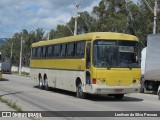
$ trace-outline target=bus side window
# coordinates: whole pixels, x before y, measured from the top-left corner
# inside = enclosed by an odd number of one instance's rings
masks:
[[[36,48],[32,48],[32,58],[35,58]]]
[[[48,46],[47,57],[50,58],[52,57],[52,46]]]
[[[39,58],[41,57],[41,47],[39,47],[37,48],[36,57]]]
[[[54,50],[54,57],[59,57],[60,55],[60,45],[55,45]]]
[[[41,47],[40,46],[41,51],[40,54],[40,58],[43,58],[43,49],[45,48]]]
[[[47,57],[45,56],[46,52],[46,47],[44,46],[45,47],[41,47],[43,48],[42,51],[43,51],[42,54],[42,58],[43,58]]]
[[[66,57],[66,44],[62,44],[61,55],[62,58]]]
[[[74,51],[75,53],[74,49],[75,51],[74,47],[74,43],[69,43],[67,49],[67,57],[74,57]]]
[[[76,46],[76,50],[75,51],[76,57],[84,58],[84,54],[85,42],[83,41],[81,42],[77,42]]]
[[[49,57],[47,56],[48,50],[48,46],[46,46],[45,54],[45,58]]]
[[[86,68],[89,68],[90,66],[90,51],[91,43],[87,43],[86,52]]]

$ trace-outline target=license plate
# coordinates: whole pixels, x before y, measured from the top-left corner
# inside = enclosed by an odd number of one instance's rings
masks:
[[[123,89],[115,89],[114,92],[117,93],[122,93],[123,91]]]

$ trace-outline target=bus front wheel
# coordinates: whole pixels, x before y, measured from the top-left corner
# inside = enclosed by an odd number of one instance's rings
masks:
[[[76,96],[79,98],[85,98],[86,96],[86,95],[83,91],[82,87],[82,83],[81,82],[77,85],[76,90]]]

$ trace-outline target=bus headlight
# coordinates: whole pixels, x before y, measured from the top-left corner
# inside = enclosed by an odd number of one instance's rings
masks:
[[[101,84],[101,80],[99,78],[97,81],[97,84]]]
[[[136,80],[134,78],[133,83],[136,83]]]
[[[97,84],[104,85],[106,84],[106,80],[103,78],[97,80]]]
[[[140,81],[137,79],[133,79],[133,84],[137,84],[135,83],[140,84]]]
[[[106,80],[104,79],[103,78],[101,82],[104,86],[106,84]]]

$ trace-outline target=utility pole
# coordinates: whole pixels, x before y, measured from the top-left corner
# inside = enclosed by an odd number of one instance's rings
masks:
[[[49,30],[47,37],[49,38],[47,38],[49,41],[50,37],[50,31]]]
[[[153,34],[156,34],[156,27],[157,13],[157,0],[155,0],[155,3],[154,10],[153,10],[146,0],[142,0],[143,2],[154,15],[154,21],[153,30]]]
[[[21,74],[22,61],[22,40],[23,38],[21,34],[21,41],[20,54],[19,67],[19,74]]]
[[[153,30],[153,34],[156,34],[156,26],[157,14],[157,0],[155,0],[154,13],[154,23]]]
[[[12,55],[13,43],[11,45],[11,52],[10,57],[12,61]]]
[[[76,4],[75,2],[76,11],[75,20],[75,24],[74,35],[78,34],[77,33],[77,20],[79,16],[80,18],[80,14],[78,14],[78,10],[81,4],[78,2]]]

